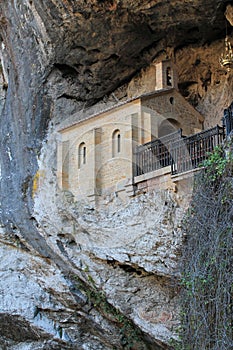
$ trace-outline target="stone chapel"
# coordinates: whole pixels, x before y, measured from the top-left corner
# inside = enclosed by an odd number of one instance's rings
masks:
[[[164,181],[169,182],[165,175],[171,172],[168,158],[164,163],[161,153],[168,155],[166,141],[158,143],[158,140],[166,140],[167,135],[177,135],[181,128],[183,135],[188,136],[202,131],[204,119],[185,99],[178,91],[178,81],[175,67],[170,59],[155,64],[155,75],[153,91],[148,92],[140,96],[134,97],[121,103],[60,130],[59,134],[57,152],[57,176],[60,189],[72,192],[76,200],[87,200],[95,204],[107,196],[118,196],[123,199],[136,194],[139,189],[149,185],[151,179],[151,186],[161,185]],[[147,150],[155,144],[160,153],[151,148],[146,160],[142,154],[140,167],[148,170],[140,172],[136,171],[139,166],[137,156],[138,148],[143,147]],[[156,160],[159,166],[152,167]],[[161,180],[162,175],[165,180]],[[158,176],[160,180],[156,182]]]

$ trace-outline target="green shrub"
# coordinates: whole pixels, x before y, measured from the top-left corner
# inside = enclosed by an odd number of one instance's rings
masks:
[[[207,176],[210,181],[215,181],[221,177],[224,173],[226,166],[229,161],[230,160],[226,159],[224,151],[222,147],[220,146],[216,146],[213,153],[210,153],[208,157],[203,163],[202,165],[205,167]]]

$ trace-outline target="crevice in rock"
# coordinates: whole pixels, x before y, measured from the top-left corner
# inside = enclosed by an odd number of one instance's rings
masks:
[[[127,273],[131,274],[135,274],[138,276],[146,276],[153,275],[153,274],[148,272],[141,267],[140,267],[135,264],[132,265],[128,264],[121,263],[113,259],[107,259],[106,261],[108,265],[110,265],[114,268],[118,267]]]
[[[63,94],[57,97],[57,99],[65,98],[66,99],[70,100],[74,100],[78,102],[84,101],[82,100],[77,98],[77,97],[64,93]]]
[[[103,61],[107,62],[105,61],[112,61],[110,60],[116,61],[120,58],[119,55],[115,54],[111,54],[111,55],[103,60]]]
[[[56,63],[54,65],[55,68],[59,69],[59,71],[63,74],[61,75],[65,78],[70,76],[73,77],[77,77],[78,73],[76,69],[66,64],[62,64]]]

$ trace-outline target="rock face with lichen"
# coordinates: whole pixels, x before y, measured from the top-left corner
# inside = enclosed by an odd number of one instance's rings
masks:
[[[61,193],[56,185],[56,134],[61,123],[80,120],[92,113],[126,99],[129,90],[138,95],[150,82],[150,65],[166,57],[173,58],[178,70],[180,92],[205,116],[205,128],[220,122],[223,110],[233,99],[233,86],[232,73],[226,73],[219,65],[218,59],[224,47],[225,17],[231,22],[232,8],[227,1],[197,0],[191,4],[181,0],[164,1],[98,0],[78,1],[38,0],[12,1],[2,0],[0,12],[1,67],[0,72],[0,130],[1,174],[0,219],[1,223],[0,240],[1,263],[0,268],[0,343],[2,349],[169,349],[179,323],[178,310],[177,264],[183,237],[180,224],[191,194],[179,193],[157,189],[150,193],[135,197],[124,206],[115,198],[110,198],[101,210],[94,210],[85,203],[77,203],[69,193]]]

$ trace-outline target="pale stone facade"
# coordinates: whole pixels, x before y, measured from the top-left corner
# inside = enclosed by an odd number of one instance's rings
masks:
[[[135,182],[133,170],[135,166],[135,146],[143,144],[170,133],[182,127],[184,135],[191,135],[202,128],[203,118],[179,93],[176,89],[177,85],[177,79],[170,61],[164,61],[156,65],[156,75],[155,90],[139,97],[133,98],[112,108],[90,117],[64,129],[60,130],[60,137],[58,141],[58,184],[61,189],[71,191],[77,200],[87,199],[94,203],[107,196],[116,195],[122,198],[135,194]]]

